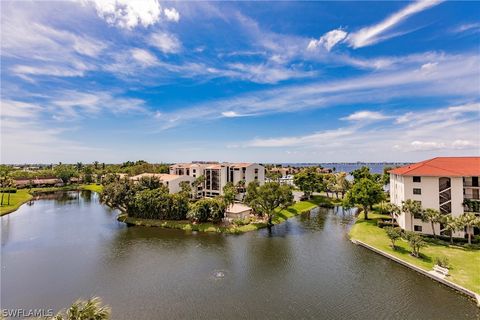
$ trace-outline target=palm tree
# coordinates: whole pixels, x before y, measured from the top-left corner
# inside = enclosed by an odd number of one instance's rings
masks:
[[[99,162],[98,161],[94,161],[93,164],[95,169],[98,169],[98,166]]]
[[[442,221],[442,217],[439,211],[435,209],[430,208],[426,208],[422,213],[422,221],[431,223],[432,230],[434,238],[436,238],[435,227],[435,223],[439,223]]]
[[[401,209],[403,213],[408,214],[411,218],[411,230],[413,230],[413,222],[415,215],[416,215],[420,214],[422,210],[419,202],[409,199],[408,199],[404,201]]]
[[[453,233],[459,229],[459,219],[454,217],[450,214],[446,214],[448,215],[444,215],[442,219],[442,223],[444,224],[444,228],[443,230],[448,232],[450,237],[450,243],[453,244]]]
[[[401,212],[401,208],[395,204],[391,203],[388,203],[385,207],[386,211],[387,210],[391,217],[392,227],[393,227],[395,217],[397,217]]]
[[[462,215],[460,219],[460,223],[459,223],[461,227],[465,227],[468,235],[468,244],[471,244],[471,238],[473,231],[473,227],[479,224],[478,219],[474,213],[466,213]]]
[[[100,298],[94,297],[86,301],[78,300],[71,306],[65,311],[59,313],[51,319],[58,320],[106,320],[110,318],[111,309],[107,306],[102,306],[102,302]]]

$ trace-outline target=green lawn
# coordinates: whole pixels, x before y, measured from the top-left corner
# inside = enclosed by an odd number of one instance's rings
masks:
[[[278,210],[272,220],[273,223],[276,224],[281,223],[292,217],[308,211],[318,206],[328,206],[328,207],[332,206],[331,199],[327,198],[328,197],[317,195],[319,196],[313,196],[311,200],[297,202],[293,205],[287,208],[288,209]]]
[[[10,213],[16,210],[24,203],[28,201],[32,198],[32,195],[28,192],[29,191],[25,189],[23,190],[19,190],[15,193],[11,193],[10,196],[10,205],[5,204],[7,203],[8,194],[4,194],[4,205],[0,207],[0,216]]]
[[[103,187],[102,185],[92,184],[87,184],[85,185],[81,185],[80,188],[82,190],[89,190],[94,192],[101,193],[103,191]]]
[[[395,256],[428,271],[432,270],[434,263],[435,257],[447,257],[450,263],[450,267],[448,280],[458,284],[477,293],[480,293],[480,250],[476,249],[469,249],[458,246],[441,245],[437,244],[429,243],[427,247],[421,249],[422,258],[416,258],[410,255],[410,248],[405,240],[401,240],[396,242],[397,250],[393,250],[390,245],[391,243],[384,230],[376,226],[376,220],[381,217],[389,217],[373,213],[369,213],[370,220],[364,220],[362,213],[348,235],[353,239],[359,240],[372,246]]]
[[[93,191],[99,193],[103,190],[103,186],[94,184],[88,184],[86,185],[69,185],[61,187],[50,187],[40,188],[22,189],[18,189],[16,193],[12,193],[10,196],[10,205],[6,205],[8,196],[8,194],[4,194],[4,205],[0,207],[0,216],[16,211],[20,206],[31,199],[35,193],[58,191],[86,190]]]

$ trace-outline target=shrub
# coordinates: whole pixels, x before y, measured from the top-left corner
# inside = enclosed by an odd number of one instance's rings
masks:
[[[414,232],[405,232],[405,238],[408,242],[408,243],[412,250],[412,255],[416,257],[420,257],[420,249],[426,246],[427,245],[426,243],[420,235]]]
[[[378,221],[377,219],[377,226],[381,228],[388,227],[392,227],[396,228],[399,227],[398,223],[396,222],[392,223],[391,220],[383,220],[379,219]]]
[[[205,222],[210,221],[214,223],[218,223],[223,219],[225,210],[225,206],[223,202],[219,199],[210,199],[207,198],[199,200],[190,206],[190,209],[187,215],[188,219],[194,222]]]
[[[449,261],[447,257],[443,256],[441,257],[435,257],[435,264],[441,267],[445,268],[449,268]]]
[[[240,226],[246,225],[250,224],[251,221],[250,218],[245,218],[247,219],[235,219],[233,222],[235,225]]]
[[[400,229],[399,228],[387,227],[385,229],[386,233],[392,244],[392,248],[395,250],[396,249],[395,242],[399,239],[401,238],[402,234]]]
[[[2,188],[1,190],[0,188],[0,192],[3,193],[16,193],[17,191],[17,189],[15,188]]]

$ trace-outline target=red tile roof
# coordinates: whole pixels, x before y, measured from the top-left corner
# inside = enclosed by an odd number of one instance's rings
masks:
[[[409,176],[442,176],[457,177],[480,176],[480,157],[438,157],[417,163],[397,168],[389,171],[389,173],[393,174]]]

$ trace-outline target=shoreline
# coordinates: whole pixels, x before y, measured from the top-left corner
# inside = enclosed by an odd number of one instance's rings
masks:
[[[347,236],[352,243],[362,247],[391,260],[401,265],[419,273],[466,296],[475,302],[476,306],[480,308],[480,293],[475,289],[478,289],[478,284],[475,279],[475,262],[479,256],[480,250],[457,247],[453,247],[431,243],[425,248],[421,259],[406,255],[410,249],[401,241],[396,243],[398,250],[392,250],[390,243],[383,229],[377,226],[376,221],[381,215],[373,213],[374,217],[369,220],[365,220],[358,214],[356,218],[348,232]],[[437,273],[433,270],[435,257],[449,257],[450,263],[448,278]],[[467,260],[471,264],[465,265]]]
[[[462,286],[448,280],[442,278],[438,276],[434,273],[430,271],[425,270],[410,263],[406,261],[396,257],[386,252],[361,241],[351,238],[350,240],[353,244],[361,246],[369,250],[385,257],[393,261],[419,273],[429,278],[438,282],[455,290],[460,293],[465,295],[474,300],[480,309],[480,295]]]
[[[85,190],[100,193],[103,187],[101,185],[91,184],[77,184],[73,185],[69,185],[61,187],[31,188],[33,189],[17,189],[17,192],[11,194],[13,198],[20,195],[26,197],[19,200],[8,208],[0,211],[0,216],[4,216],[12,213],[18,210],[21,206],[30,201],[37,195],[43,193],[48,193],[60,191],[81,191]]]
[[[129,217],[127,213],[122,211],[122,213],[118,215],[117,220],[131,226],[155,227],[171,229],[177,229],[187,231],[212,232],[231,234],[241,234],[247,232],[259,230],[267,227],[267,223],[263,222],[251,223],[244,225],[232,225],[224,226],[207,222],[208,223],[202,223],[194,224],[187,220],[164,220],[144,219]],[[274,225],[281,224],[289,219],[302,214],[307,213],[318,207],[332,207],[333,205],[329,199],[322,196],[315,196],[310,200],[300,201],[285,209],[277,211],[272,220]]]

